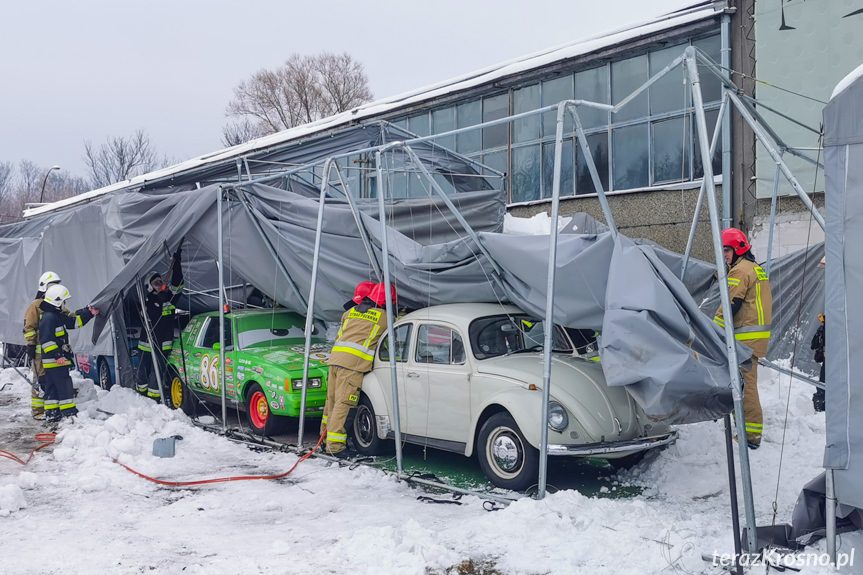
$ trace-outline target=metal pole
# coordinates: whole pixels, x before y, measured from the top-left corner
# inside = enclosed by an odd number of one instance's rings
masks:
[[[578,102],[572,101],[568,101],[573,106],[567,106],[575,122],[577,136],[590,172],[591,178],[595,188],[608,226],[615,241],[618,233],[612,213],[594,162],[592,156],[583,127],[576,109]]]
[[[725,229],[732,226],[732,189],[733,185],[731,131],[731,110],[725,106],[727,99],[726,93],[727,87],[722,86],[723,103],[719,116],[722,126],[722,228]],[[726,12],[722,14],[720,39],[721,43],[721,64],[723,68],[723,75],[730,83],[731,55],[731,15]],[[713,153],[712,148],[710,159],[703,159],[703,161],[712,161]]]
[[[801,186],[794,175],[783,161],[781,156],[765,133],[760,124],[755,121],[744,104],[736,94],[729,92],[729,96],[732,102],[737,108],[739,112],[744,119],[750,126],[758,139],[764,146],[799,197],[823,230],[825,229],[825,223],[823,217],[814,206],[811,200]]]
[[[730,380],[735,409],[739,454],[744,495],[744,504],[750,553],[756,552],[757,542],[754,507],[748,449],[746,440],[745,421],[743,410],[742,393],[733,324],[730,318],[725,323],[725,339]],[[707,187],[707,194],[714,248],[722,307],[726,314],[730,314],[731,307],[727,283],[726,266],[720,234],[719,220],[715,194],[712,165],[710,161],[704,161],[704,180]],[[697,124],[697,132],[703,159],[710,158],[703,102],[694,49],[687,48],[686,68],[689,75]],[[729,461],[728,465],[733,465],[733,461]],[[757,365],[753,365],[753,369],[757,369]],[[735,97],[729,92],[730,98]]]
[[[298,287],[293,281],[287,269],[270,241],[266,236],[260,223],[252,211],[251,205],[242,188],[235,188],[243,201],[243,204],[249,213],[253,224],[276,265],[294,294],[298,299],[300,305],[307,305]]]
[[[779,166],[777,163],[774,178],[771,204],[770,219],[768,237],[768,243],[766,267],[768,277],[770,276],[772,267],[772,255],[776,210],[776,206],[778,198],[778,193],[780,170]]]
[[[703,204],[704,195],[706,191],[705,187],[706,183],[703,178],[698,197],[688,240],[682,264],[680,278],[682,282],[684,279],[692,249],[698,224],[699,217]],[[722,120],[724,110],[727,108],[728,97],[723,93],[717,125],[714,130],[710,148],[711,158],[715,152],[715,148],[718,141],[718,132],[719,124]],[[725,186],[723,183],[723,195],[725,191]]]
[[[344,191],[345,196],[351,210],[361,237],[365,249],[376,278],[380,281],[381,275],[378,263],[374,255],[369,237],[368,232],[363,222],[359,211],[351,195],[347,185],[342,176],[341,170],[337,162],[333,161],[338,179]]]
[[[310,358],[311,339],[313,328],[313,320],[314,304],[318,271],[322,231],[322,224],[326,198],[326,193],[332,161],[328,160],[324,165],[323,175],[320,192],[315,237],[311,276],[306,316],[302,387],[298,434],[298,448],[302,449],[305,417],[305,410],[307,395],[309,364]]]
[[[394,319],[390,295],[391,290],[386,220],[384,196],[386,192],[386,188],[383,176],[382,159],[382,152],[378,149],[376,156],[377,189],[381,232],[382,268],[387,301],[386,308],[388,324],[387,328],[388,340],[390,348],[389,356],[392,386],[395,442],[397,467],[397,471],[400,476],[403,470],[398,387],[396,357],[396,343],[393,325]]]
[[[730,415],[726,414],[723,419],[725,430],[725,435],[726,455],[727,461],[732,463],[727,466],[729,486],[729,491],[732,515],[733,539],[735,553],[734,558],[734,564],[738,575],[743,575],[743,568],[739,560],[742,554],[741,545],[739,516],[735,469],[733,463],[734,457],[733,453],[732,424]]]
[[[217,203],[218,251],[219,303],[219,364],[220,390],[222,410],[222,431],[226,433],[227,425],[226,427],[227,410],[225,384],[225,349],[224,334],[225,316],[224,318],[225,308],[224,274],[223,265],[223,218],[222,213],[224,189],[220,187],[218,191]]]
[[[825,511],[827,552],[831,561],[835,566],[837,558],[836,539],[837,535],[836,530],[836,511],[837,501],[835,495],[834,477],[832,468],[827,468],[825,472]]]
[[[543,375],[542,392],[543,397],[540,422],[540,448],[538,478],[537,497],[542,500],[546,495],[547,473],[548,441],[548,422],[551,376],[551,356],[553,348],[553,339],[554,327],[553,318],[554,296],[554,286],[556,270],[556,254],[558,239],[558,226],[562,153],[562,142],[564,127],[564,119],[567,106],[567,102],[563,102],[558,105],[554,158],[553,187],[549,244],[545,324],[544,325]]]
[[[442,200],[462,226],[477,247],[486,257],[496,273],[496,280],[502,274],[502,270],[480,242],[477,234],[464,218],[459,211],[439,185],[434,179],[428,170],[409,145],[402,143],[396,143],[396,145],[402,148],[410,157],[430,183],[432,187],[438,194]]]

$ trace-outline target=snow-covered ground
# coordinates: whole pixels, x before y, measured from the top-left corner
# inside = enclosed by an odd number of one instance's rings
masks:
[[[485,511],[481,498],[463,497],[460,505],[434,505],[416,500],[424,492],[368,466],[351,469],[313,457],[302,462],[285,480],[220,483],[190,488],[163,487],[128,472],[116,460],[150,476],[173,481],[232,476],[282,473],[297,462],[297,455],[255,451],[194,426],[187,417],[118,386],[106,393],[74,373],[81,415],[59,426],[55,444],[37,452],[27,466],[0,457],[0,572],[21,574],[68,573],[153,573],[422,574],[723,573],[702,559],[702,554],[733,553],[722,423],[711,422],[682,426],[677,444],[618,477],[622,483],[644,487],[643,494],[629,498],[586,497],[575,490],[558,491],[541,501],[525,498],[494,512]],[[824,440],[824,415],[812,412],[811,387],[761,367],[761,396],[766,416],[764,446],[751,454],[757,523],[770,524],[774,499],[778,508],[776,523],[787,522],[800,488],[820,472]],[[45,429],[29,417],[29,389],[11,369],[0,371],[0,383],[14,383],[0,394],[0,448],[24,457],[37,445],[32,436]],[[174,458],[158,458],[151,455],[154,438],[181,435]],[[831,567],[807,567],[803,573],[830,573]],[[811,550],[824,552],[823,542]]]

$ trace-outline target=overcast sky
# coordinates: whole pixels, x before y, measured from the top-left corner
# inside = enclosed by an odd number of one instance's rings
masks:
[[[298,2],[285,0],[150,0],[146,2],[78,0],[9,1],[4,2],[0,31],[0,162],[28,159],[42,166],[59,165],[74,175],[87,176],[82,158],[85,139],[99,145],[109,136],[128,136],[141,127],[147,132],[159,153],[179,161],[221,149],[221,126],[227,122],[223,112],[235,86],[257,70],[279,66],[291,53],[347,52],[364,64],[376,99],[399,94],[516,57],[636,23],[691,4],[695,0],[480,0],[387,0]]]

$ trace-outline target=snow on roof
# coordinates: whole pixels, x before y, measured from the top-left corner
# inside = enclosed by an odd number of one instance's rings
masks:
[[[863,77],[863,64],[862,64],[840,81],[836,86],[831,96],[831,100],[855,82],[859,78]]]
[[[112,192],[134,187],[194,169],[241,157],[256,151],[282,144],[365,119],[369,119],[394,110],[498,80],[513,75],[633,40],[713,17],[716,13],[711,2],[702,2],[650,20],[513,59],[464,75],[402,94],[381,99],[329,117],[188,160],[174,165],[47,205],[25,210],[25,217],[41,214],[89,200]]]

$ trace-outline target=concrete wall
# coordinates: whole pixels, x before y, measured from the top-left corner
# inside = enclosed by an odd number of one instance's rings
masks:
[[[669,249],[683,254],[685,250],[699,193],[699,187],[685,189],[655,190],[608,195],[609,204],[619,230],[628,237],[649,239]],[[696,258],[708,261],[715,261],[710,235],[707,202],[705,201],[702,208],[692,254]],[[606,222],[597,196],[562,198],[560,208],[561,215],[579,212],[588,213],[600,221]],[[550,202],[543,202],[532,205],[511,207],[508,211],[516,217],[530,217],[540,212],[550,213]],[[716,186],[717,202],[721,218],[721,186]]]

